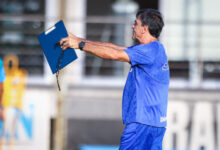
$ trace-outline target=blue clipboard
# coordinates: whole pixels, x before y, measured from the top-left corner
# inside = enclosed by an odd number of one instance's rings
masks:
[[[63,38],[67,37],[68,35],[66,29],[62,20],[60,20],[60,21],[46,31],[38,35],[38,38],[41,46],[43,50],[45,56],[53,74],[57,72],[73,61],[77,59],[77,56],[74,49],[70,48],[69,48],[64,51],[62,49],[60,45],[59,46],[59,41]],[[63,58],[61,58],[62,60],[60,64],[59,63],[60,59],[61,56]],[[57,69],[58,66],[58,71]],[[57,65],[59,64],[59,66]]]

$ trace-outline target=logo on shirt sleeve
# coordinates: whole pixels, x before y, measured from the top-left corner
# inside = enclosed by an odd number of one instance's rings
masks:
[[[166,71],[169,70],[169,66],[168,63],[165,63],[162,67],[162,71]]]

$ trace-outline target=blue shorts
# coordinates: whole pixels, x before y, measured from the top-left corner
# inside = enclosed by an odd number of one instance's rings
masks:
[[[160,127],[155,127],[142,124],[138,123],[131,123],[126,125],[121,138],[121,141],[119,150],[162,150],[162,143],[166,128]]]

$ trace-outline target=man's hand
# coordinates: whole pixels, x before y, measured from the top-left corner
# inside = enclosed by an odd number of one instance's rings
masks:
[[[79,43],[80,43],[82,39],[81,39],[69,32],[68,33],[68,37],[61,39],[60,44],[62,49],[64,50],[68,48],[72,48],[77,49],[79,48]]]

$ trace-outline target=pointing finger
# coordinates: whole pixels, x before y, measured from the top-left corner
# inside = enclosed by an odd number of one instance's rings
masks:
[[[69,46],[69,42],[68,41],[64,41],[62,44],[62,47],[68,47]]]
[[[67,43],[65,42],[69,39],[67,38],[63,38],[62,40],[61,38],[60,45],[63,45],[65,43]]]
[[[61,46],[62,49],[64,50],[70,47],[69,45],[69,41],[64,41]]]
[[[66,45],[61,47],[62,49],[63,50],[67,50],[65,49],[70,48]]]

